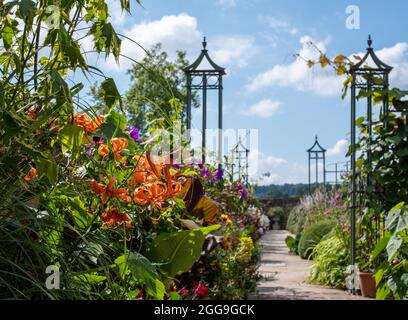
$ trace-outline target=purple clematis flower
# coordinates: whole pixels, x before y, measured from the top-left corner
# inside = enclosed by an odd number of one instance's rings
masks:
[[[202,169],[201,167],[201,173],[203,177],[210,177],[210,172],[208,168],[207,167],[203,167]]]
[[[245,200],[246,199],[248,194],[248,190],[245,188],[243,188],[240,193],[240,198],[241,200]]]
[[[243,200],[247,199],[248,191],[243,184],[239,183],[238,185],[237,183],[237,188],[240,195],[240,199]]]
[[[135,142],[138,142],[139,138],[139,129],[135,127],[133,127],[130,131],[130,133],[129,133],[132,138]]]
[[[217,169],[215,173],[215,179],[214,177],[213,182],[217,182],[223,179],[223,176],[224,174],[222,169]]]
[[[181,167],[179,164],[174,163],[172,166],[174,168],[178,170],[182,168]]]

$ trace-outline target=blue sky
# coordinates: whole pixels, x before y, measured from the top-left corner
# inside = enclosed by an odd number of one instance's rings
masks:
[[[306,57],[313,55],[313,51],[304,44],[310,39],[331,56],[341,53],[347,55],[364,52],[368,34],[373,35],[373,45],[385,62],[395,67],[391,79],[393,85],[408,88],[408,57],[407,22],[408,2],[403,0],[381,1],[339,1],[316,0],[312,1],[270,0],[142,0],[144,8],[133,5],[132,16],[121,15],[115,1],[110,0],[114,27],[146,47],[161,41],[165,50],[173,57],[176,49],[187,50],[190,60],[199,54],[202,36],[207,36],[209,52],[216,62],[226,67],[228,75],[225,79],[224,103],[226,107],[224,118],[224,128],[259,128],[259,148],[254,156],[259,156],[260,170],[257,175],[267,172],[271,174],[260,183],[307,182],[307,158],[306,149],[312,145],[316,133],[322,145],[329,149],[328,162],[343,161],[349,129],[349,114],[348,99],[342,102],[340,90],[341,80],[326,70],[305,70],[301,61],[296,61],[293,55],[300,52]],[[118,68],[110,61],[106,62],[100,61],[100,65],[106,73],[115,78],[122,92],[126,92],[129,82],[125,72],[130,63],[123,60]],[[347,30],[345,23],[348,16],[345,9],[350,5],[357,5],[360,11],[360,30]],[[142,52],[129,42],[123,41],[123,52],[138,60],[143,57]],[[216,113],[211,113],[209,127],[216,127]],[[194,115],[197,129],[200,119],[197,111]]]

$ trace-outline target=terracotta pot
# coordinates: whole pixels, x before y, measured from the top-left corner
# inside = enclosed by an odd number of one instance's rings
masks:
[[[375,298],[376,296],[376,285],[373,273],[369,272],[359,272],[360,287],[361,289],[362,296],[371,298]]]

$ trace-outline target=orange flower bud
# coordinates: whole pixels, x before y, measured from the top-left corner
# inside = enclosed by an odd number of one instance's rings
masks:
[[[32,167],[24,178],[25,181],[29,182],[33,180],[36,176],[37,171],[36,170],[34,167]]]
[[[103,157],[107,156],[108,154],[109,156],[109,150],[107,145],[105,144],[101,144],[98,149],[98,154]]]

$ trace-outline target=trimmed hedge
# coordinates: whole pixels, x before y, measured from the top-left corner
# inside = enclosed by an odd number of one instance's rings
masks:
[[[303,231],[300,238],[298,248],[298,252],[300,256],[304,259],[310,259],[314,248],[323,238],[325,236],[335,227],[335,222],[331,220],[322,220],[317,222],[306,227]]]

